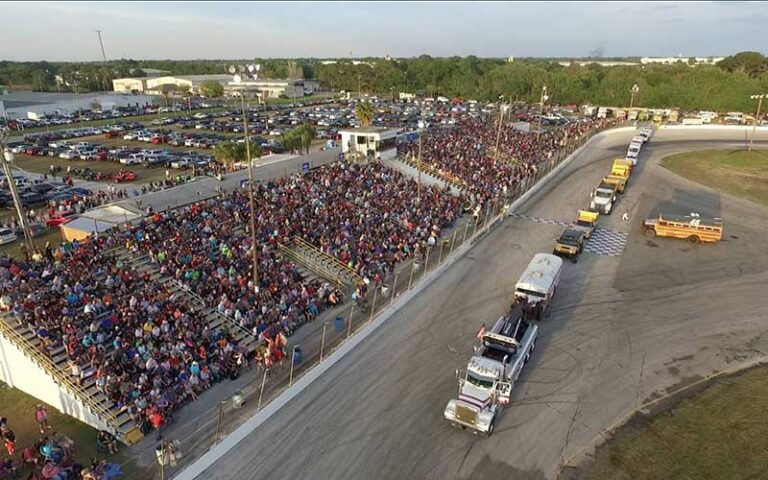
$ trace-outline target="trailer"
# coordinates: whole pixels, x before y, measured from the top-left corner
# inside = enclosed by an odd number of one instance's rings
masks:
[[[509,404],[511,393],[524,367],[528,362],[534,349],[539,327],[524,320],[521,305],[516,303],[500,318],[489,332],[481,332],[481,343],[468,363],[463,375],[456,369],[456,376],[459,380],[458,398],[450,400],[444,410],[444,418],[453,425],[465,429],[469,428],[476,434],[491,435],[502,410]]]

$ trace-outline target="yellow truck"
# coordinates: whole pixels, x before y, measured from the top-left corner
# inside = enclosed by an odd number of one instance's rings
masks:
[[[657,124],[657,125],[661,124],[663,120],[663,116],[661,114],[657,113],[653,115],[652,119],[653,123]]]
[[[598,213],[586,210],[579,210],[577,220],[573,223],[572,228],[582,231],[585,235],[585,240],[590,238],[596,226],[597,219],[599,215]]]
[[[617,159],[613,163],[610,175],[603,178],[604,182],[615,185],[618,193],[623,193],[625,189],[631,173],[633,164],[631,160]]]

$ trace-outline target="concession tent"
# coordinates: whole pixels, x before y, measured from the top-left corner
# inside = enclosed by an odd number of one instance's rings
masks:
[[[118,225],[134,221],[138,219],[142,218],[142,214],[133,211],[123,207],[115,205],[109,205],[88,211],[74,220],[60,226],[63,238],[68,241],[85,239],[95,233],[103,233]]]

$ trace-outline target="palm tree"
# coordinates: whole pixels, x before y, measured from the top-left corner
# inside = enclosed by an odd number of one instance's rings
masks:
[[[360,123],[363,127],[371,125],[373,118],[374,114],[374,110],[373,105],[369,102],[360,102],[356,107],[356,115]]]
[[[235,162],[246,161],[246,155],[245,144],[228,141],[226,142],[222,142],[216,145],[215,154],[217,162],[218,162],[224,166],[229,170],[233,170]]]

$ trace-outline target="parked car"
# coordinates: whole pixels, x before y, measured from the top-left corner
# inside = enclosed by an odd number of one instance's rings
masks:
[[[0,245],[2,245],[10,243],[15,242],[18,238],[15,232],[10,229],[6,228],[2,228],[0,231]]]

